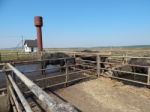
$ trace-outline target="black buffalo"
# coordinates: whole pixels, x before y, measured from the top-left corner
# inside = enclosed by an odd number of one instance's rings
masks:
[[[43,61],[41,62],[42,68],[43,69],[45,69],[48,65],[58,65],[62,67],[66,65],[70,66],[68,65],[74,65],[75,63],[75,58],[74,57],[70,57],[70,56],[64,53],[58,52],[56,53],[44,53],[41,58]],[[42,74],[46,72],[43,70],[43,71]]]
[[[95,56],[86,56],[76,55],[76,56],[84,61],[88,60],[87,61],[87,63],[91,64],[90,63],[90,61],[95,61],[96,62],[97,61],[97,57]],[[108,57],[100,57],[100,62],[108,62]],[[102,68],[106,68],[106,64],[104,63],[100,63],[100,67]],[[93,65],[96,66],[96,63]],[[105,69],[104,71],[106,71]],[[89,62],[88,63],[88,61],[89,61]],[[102,71],[102,70],[101,69],[101,71]]]
[[[150,59],[142,58],[133,58],[129,60],[129,64],[135,65],[146,66],[150,66]],[[148,68],[146,67],[132,66],[130,67],[132,67],[132,71],[138,73],[148,74]]]

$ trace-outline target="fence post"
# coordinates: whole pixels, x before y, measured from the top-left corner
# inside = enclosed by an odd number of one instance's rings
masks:
[[[76,58],[76,54],[74,53],[73,52],[73,57]]]
[[[147,83],[149,86],[150,84],[150,68],[149,66],[148,70]]]
[[[17,60],[19,60],[19,56],[18,52],[16,52],[17,58]]]
[[[1,54],[0,52],[0,63],[2,61]]]
[[[99,78],[100,74],[100,57],[101,56],[97,55],[97,75]]]
[[[129,63],[128,62],[128,52],[126,52],[125,59],[125,64]]]
[[[68,79],[69,78],[68,73],[68,65],[66,59],[65,60],[65,71],[66,75],[65,82],[65,87],[67,87]]]

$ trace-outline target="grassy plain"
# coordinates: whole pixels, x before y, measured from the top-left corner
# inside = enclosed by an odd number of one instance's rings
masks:
[[[47,52],[59,52],[63,51],[68,52],[78,52],[89,51],[98,52],[102,54],[105,53],[103,54],[107,53],[111,53],[111,55],[113,55],[118,56],[116,55],[123,56],[141,56],[150,57],[150,47],[115,47],[117,48],[113,47],[104,47],[100,48],[45,48],[44,51]],[[37,54],[39,53],[28,53],[22,52],[24,51],[20,49],[14,50],[16,49],[1,49],[0,52],[0,60],[1,62],[5,61],[22,60],[37,59],[39,55]]]

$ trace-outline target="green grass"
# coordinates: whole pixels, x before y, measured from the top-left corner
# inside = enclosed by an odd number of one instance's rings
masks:
[[[114,55],[117,55],[121,56],[125,55],[132,56],[150,56],[150,48],[144,48],[142,45],[141,47],[137,46],[139,47],[126,48],[128,47],[124,48],[47,48],[43,50],[48,51],[57,51],[55,52],[62,51],[75,52],[82,51],[86,50],[97,51],[103,54],[104,53],[106,53],[111,52],[113,56]],[[0,57],[0,62],[9,61],[19,61],[30,60],[34,60],[39,59],[40,56],[36,53],[25,53],[20,50],[22,49],[17,50],[5,49],[1,49],[0,52],[1,56]]]
[[[34,60],[39,59],[39,55],[36,53],[26,53],[16,50],[0,50],[0,62],[13,61],[19,61]]]

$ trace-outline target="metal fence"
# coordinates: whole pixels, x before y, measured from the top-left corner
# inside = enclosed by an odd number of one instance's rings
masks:
[[[96,78],[92,73],[92,71],[95,72],[95,69],[92,68],[88,69],[82,69],[78,66],[85,66],[81,64],[69,65],[67,65],[67,62],[64,66],[60,66],[56,68],[63,69],[63,71],[59,72],[60,73],[56,75],[42,74],[42,71],[52,70],[48,68],[29,71],[23,73],[17,69],[16,68],[14,65],[16,64],[20,64],[20,62],[18,63],[13,63],[13,65],[12,65],[9,63],[5,64],[1,64],[2,68],[3,68],[0,72],[2,73],[6,73],[7,84],[7,88],[2,88],[1,91],[7,90],[7,94],[9,94],[10,101],[13,108],[13,111],[17,111],[20,112],[24,111],[28,112],[32,112],[33,110],[31,106],[27,100],[25,96],[25,95],[29,93],[33,93],[42,103],[41,104],[45,111],[55,112],[59,112],[65,109],[65,112],[75,112],[77,111],[74,107],[69,104],[63,103],[64,104],[60,104],[52,98],[45,92],[42,89],[55,87],[60,85],[64,87],[66,87],[70,85],[71,84],[73,84],[78,81],[83,81],[81,80],[92,78]],[[32,73],[30,74],[34,75],[33,74],[38,71],[41,73],[40,75],[33,78],[26,74]],[[47,60],[39,60],[37,61],[31,61],[34,62],[34,63],[46,61]],[[58,59],[51,59],[54,60],[65,60],[68,58],[60,58]],[[21,63],[27,63],[25,64],[31,63],[30,61],[25,61]]]
[[[30,93],[30,92],[34,94],[42,103],[47,111],[52,111],[56,112],[59,107],[58,108],[56,104],[57,102],[41,89],[50,88],[52,88],[57,86],[61,86],[66,87],[78,81],[82,81],[84,79],[93,79],[98,78],[102,76],[113,78],[119,80],[150,86],[150,66],[147,66],[139,64],[129,64],[129,62],[132,58],[137,59],[145,59],[150,60],[150,57],[136,57],[124,55],[122,56],[107,55],[103,55],[98,53],[94,53],[92,54],[88,54],[89,57],[90,56],[94,56],[95,58],[96,59],[92,61],[83,59],[80,57],[76,57],[76,54],[73,55],[76,60],[76,64],[68,65],[66,62],[64,66],[57,66],[56,68],[61,71],[58,71],[57,74],[53,73],[48,73],[42,74],[44,70],[44,72],[55,69],[53,68],[39,68],[38,70],[34,70],[23,72],[19,71],[14,65],[21,64],[38,63],[40,64],[45,61],[49,60],[65,60],[69,58],[44,59],[46,60],[35,60],[17,61],[13,63],[13,66],[9,63],[5,64],[6,63],[0,64],[1,69],[0,73],[6,73],[7,78],[7,88],[2,88],[1,91],[3,91],[7,89],[7,91],[10,95],[10,100],[14,110],[20,112],[25,111],[29,112],[33,110],[32,109],[25,97],[24,94]],[[147,73],[138,73],[132,70],[132,67],[145,68],[147,71]],[[76,111],[70,104],[70,106],[66,108],[66,104],[63,105],[66,109],[70,108],[74,109],[71,111]],[[86,56],[87,54],[79,54],[82,56]],[[106,59],[104,62],[102,59],[104,56]],[[39,76],[33,76],[34,74],[38,74],[39,72]],[[101,65],[103,64],[104,66]]]
[[[12,70],[11,72],[7,72],[7,91],[10,96],[11,102],[13,106],[13,110],[16,111],[20,112],[24,111],[27,112],[31,112],[33,111],[22,92],[21,91],[18,86],[16,82],[14,77],[18,77],[25,86],[40,100],[43,107],[44,107],[45,111],[50,112],[60,112],[61,110],[65,110],[65,112],[77,112],[74,107],[69,104],[65,103],[62,103],[58,102],[51,97],[36,84],[28,78],[13,66],[11,64],[7,63],[6,66],[7,68]]]

